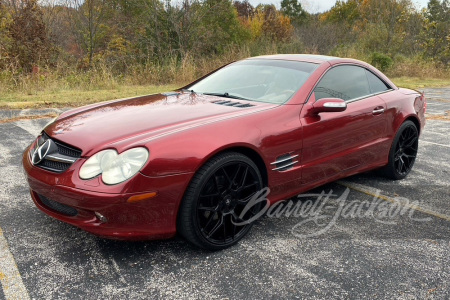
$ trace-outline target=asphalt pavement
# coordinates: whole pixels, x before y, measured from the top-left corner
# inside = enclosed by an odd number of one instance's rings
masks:
[[[47,115],[62,111],[53,109],[49,111],[0,111],[0,173],[0,299],[304,299],[450,299],[450,122],[433,118],[450,112],[450,89],[427,89],[429,119],[421,137],[417,161],[410,175],[403,181],[391,181],[379,176],[376,172],[369,172],[326,185],[309,192],[291,203],[303,208],[303,213],[287,215],[275,211],[258,221],[247,236],[237,245],[219,252],[203,251],[192,247],[179,237],[170,240],[139,242],[123,242],[101,239],[43,214],[33,205],[21,168],[21,154],[50,118],[27,119],[28,115]],[[321,192],[333,194],[329,199],[317,197]]]

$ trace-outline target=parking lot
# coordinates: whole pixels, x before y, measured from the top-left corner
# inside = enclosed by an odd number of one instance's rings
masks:
[[[420,140],[418,157],[411,174],[403,181],[390,181],[372,172],[355,176],[320,187],[296,201],[319,203],[315,193],[332,191],[333,196],[322,210],[322,219],[312,216],[267,216],[257,222],[247,237],[237,245],[220,252],[207,252],[192,247],[178,237],[170,240],[141,242],[123,242],[101,239],[51,218],[39,211],[30,198],[21,167],[21,154],[50,119],[46,118],[28,119],[31,114],[49,115],[57,110],[0,112],[0,135],[0,280],[2,285],[0,299],[181,299],[319,299],[351,298],[368,299],[450,299],[450,122],[450,89],[426,89],[429,119]],[[378,213],[349,213],[361,207],[361,203],[367,203],[362,212],[367,212],[372,203]]]

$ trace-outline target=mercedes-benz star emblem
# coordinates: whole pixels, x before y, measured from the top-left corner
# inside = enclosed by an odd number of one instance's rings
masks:
[[[32,161],[33,165],[37,165],[38,164],[50,153],[56,148],[57,150],[57,147],[52,140],[48,139],[48,140],[44,142],[41,146],[38,146],[35,150],[32,155]]]

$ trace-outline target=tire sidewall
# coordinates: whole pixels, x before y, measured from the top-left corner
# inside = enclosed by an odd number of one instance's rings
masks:
[[[244,155],[236,152],[225,152],[211,159],[201,167],[194,177],[194,179],[200,179],[198,180],[192,180],[185,196],[182,204],[189,204],[189,221],[184,226],[188,225],[195,235],[196,241],[192,241],[189,237],[185,237],[196,245],[211,250],[222,250],[235,244],[246,235],[251,228],[253,224],[249,224],[244,228],[240,237],[229,243],[223,245],[212,243],[204,237],[198,224],[197,208],[199,196],[204,186],[212,175],[225,165],[235,162],[235,163],[239,162],[247,164],[249,167],[253,168],[257,175],[260,185],[259,189],[263,189],[263,181],[259,170],[255,163],[251,159]]]
[[[390,149],[388,165],[386,167],[385,172],[387,176],[392,178],[396,180],[400,180],[405,178],[410,172],[415,162],[415,158],[411,165],[409,170],[404,174],[399,174],[395,166],[395,151],[401,135],[405,129],[409,127],[413,127],[416,132],[418,137],[418,130],[416,126],[412,121],[408,120],[407,120],[398,129]]]

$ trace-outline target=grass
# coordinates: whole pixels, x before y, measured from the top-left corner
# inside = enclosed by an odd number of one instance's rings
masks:
[[[450,78],[445,79],[431,78],[406,77],[398,77],[390,79],[399,87],[414,89],[433,88],[446,87],[450,87]]]
[[[109,89],[95,89],[91,90],[69,89],[47,91],[45,90],[31,93],[15,92],[4,93],[0,94],[0,109],[7,109],[43,108],[48,107],[76,107],[102,101],[117,99],[156,93],[173,90],[182,86],[180,85],[168,84],[170,85],[118,85],[117,87]]]
[[[45,88],[33,91],[28,90],[24,91],[3,91],[0,95],[0,109],[16,109],[35,108],[58,107],[76,107],[102,101],[117,99],[136,96],[156,93],[173,90],[184,85],[182,84],[150,85],[140,85],[116,84],[112,87],[106,87],[97,89],[89,88],[85,89],[81,88],[71,88],[65,87],[60,89],[50,88]],[[450,79],[425,78],[411,77],[396,77],[391,79],[397,86],[406,88],[417,89],[443,87],[450,86]]]

